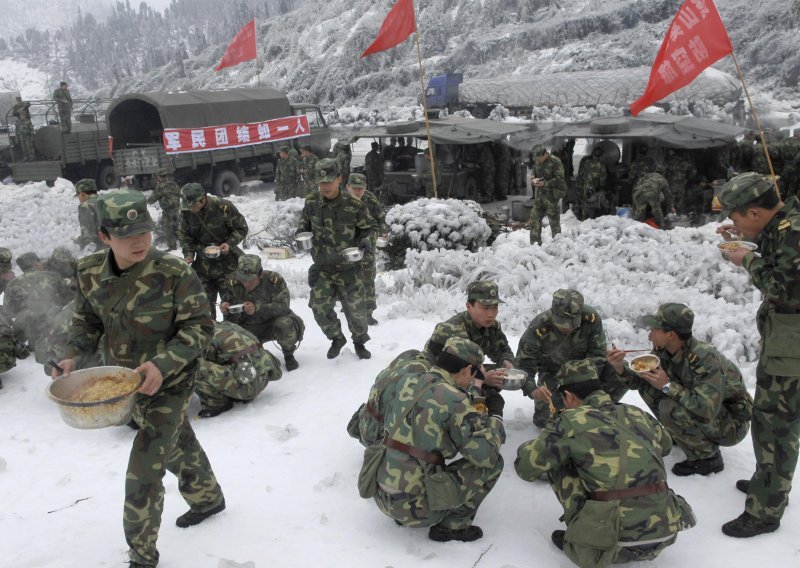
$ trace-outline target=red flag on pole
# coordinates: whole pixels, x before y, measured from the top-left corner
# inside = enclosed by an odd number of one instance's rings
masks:
[[[233,66],[246,61],[256,59],[257,55],[256,46],[256,40],[255,19],[251,19],[235,36],[226,49],[219,64],[215,69],[215,72],[227,67]]]
[[[370,46],[361,54],[361,58],[374,53],[392,48],[403,42],[409,35],[416,31],[416,26],[413,0],[399,0],[389,12],[382,25],[376,38]]]
[[[685,0],[668,29],[652,68],[647,87],[643,95],[631,104],[630,109],[634,117],[645,108],[688,84],[707,67],[726,55],[732,53],[733,48],[713,0]]]

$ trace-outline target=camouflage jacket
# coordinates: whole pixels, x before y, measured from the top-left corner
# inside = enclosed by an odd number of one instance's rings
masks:
[[[161,182],[157,182],[151,195],[147,199],[148,204],[159,202],[162,211],[179,212],[181,196],[180,189],[177,183],[171,180]]]
[[[695,177],[697,171],[693,161],[688,156],[678,154],[671,157],[667,162],[665,167],[666,171],[665,176],[669,184],[672,191],[680,191],[685,189],[687,182]]]
[[[498,322],[487,328],[479,328],[471,318],[468,312],[464,311],[443,322],[437,324],[432,335],[426,344],[423,352],[431,361],[435,361],[449,337],[459,337],[467,339],[479,345],[484,353],[496,364],[500,365],[507,360],[513,363],[514,356],[507,339]]]
[[[66,91],[58,87],[53,93],[53,100],[58,106],[60,108],[72,109],[73,103],[71,95],[69,91]]]
[[[672,356],[666,349],[656,349],[652,352],[659,357],[661,367],[668,376],[670,383],[670,392],[666,395],[642,379],[637,373],[626,366],[621,379],[629,388],[644,391],[649,390],[657,396],[668,396],[700,421],[709,422],[717,416],[723,406],[729,407],[740,402],[747,408],[747,415],[752,405],[752,399],[744,384],[740,369],[709,344],[692,338],[687,341],[682,349]]]
[[[636,487],[666,481],[667,477],[662,457],[671,451],[672,441],[666,430],[650,415],[634,406],[623,404],[615,405],[607,394],[597,390],[588,396],[579,407],[563,411],[543,429],[539,437],[520,446],[515,463],[517,474],[526,481],[532,481],[549,472],[556,474],[564,468],[574,468],[586,493],[613,490],[618,487],[618,477],[623,476],[621,488]],[[670,492],[664,492],[633,499],[623,499],[620,508],[620,541],[636,541],[662,538],[678,531],[679,516]],[[621,472],[621,431],[623,427],[627,433],[625,470]],[[575,509],[564,511],[568,526],[583,505],[582,499]],[[625,420],[624,426],[618,423],[617,406],[622,408]]]
[[[236,250],[248,233],[248,226],[244,217],[230,201],[208,194],[206,206],[197,214],[187,211],[182,211],[178,235],[184,257],[194,257],[197,253],[196,262],[193,266],[196,270],[206,268],[209,263],[202,252],[208,246],[226,243],[232,248],[231,253],[223,256],[228,257],[226,265],[232,263],[235,267]],[[215,259],[215,264],[220,264],[219,259]]]
[[[597,158],[591,157],[580,164],[577,180],[577,186],[582,191],[602,191],[605,187],[607,179],[607,171],[604,162]]]
[[[536,198],[552,199],[557,200],[565,195],[567,190],[562,162],[556,156],[550,155],[541,165],[537,160],[534,164],[534,177],[541,178],[544,182],[544,187],[535,188]]]
[[[373,190],[382,183],[383,177],[384,160],[380,152],[376,150],[372,150],[365,155],[365,174],[367,178],[370,190]]]
[[[302,183],[309,191],[315,187],[316,187],[315,174],[315,166],[319,159],[315,154],[312,153],[307,156],[300,156],[298,159],[298,171],[299,179]]]
[[[325,199],[319,191],[307,194],[298,227],[297,232],[312,232],[313,238],[312,258],[319,269],[327,271],[341,271],[353,268],[354,264],[348,261],[342,256],[341,251],[350,247],[358,247],[362,239],[366,238],[373,242],[375,235],[375,229],[365,204],[343,191],[333,200]]]
[[[391,438],[423,451],[436,454],[449,461],[459,455],[476,468],[493,468],[500,457],[500,448],[506,439],[502,420],[481,412],[474,406],[469,394],[457,386],[449,373],[435,366],[426,373],[407,373],[400,380],[396,395],[388,405],[384,418],[387,434]],[[393,448],[387,448],[383,463],[378,473],[377,480],[380,487],[386,492],[418,495],[425,493],[424,478],[426,469],[432,466]],[[433,387],[422,396],[413,409],[404,417],[409,404],[430,383]]]
[[[93,243],[98,249],[105,246],[98,237],[99,227],[97,212],[97,195],[92,195],[85,202],[80,204],[78,208],[78,215],[80,230],[80,234],[76,242],[80,248],[84,248],[88,245]]]
[[[214,322],[214,329],[213,334],[200,363],[199,373],[211,366],[215,366],[215,374],[221,366],[225,368],[224,374],[230,373],[230,377],[247,376],[252,380],[266,380],[267,382],[281,379],[282,373],[280,361],[268,351],[264,349],[260,341],[250,332],[231,322]],[[249,374],[256,374],[250,378]]]
[[[73,325],[68,338],[65,356],[69,357],[96,352],[101,335],[106,334],[102,344],[105,364],[134,368],[151,360],[162,373],[164,380],[161,391],[190,378],[198,360],[203,354],[213,332],[213,323],[208,298],[195,272],[178,257],[151,247],[146,258],[118,276],[110,250],[92,254],[80,260],[78,266],[78,287]]]
[[[650,173],[641,175],[634,188],[632,196],[633,216],[639,220],[644,221],[644,215],[648,204],[659,226],[664,226],[664,209],[669,212],[674,208],[672,194],[668,182],[660,173]]]
[[[5,291],[4,300],[7,315],[14,318],[14,327],[20,338],[24,337],[33,349],[36,341],[45,336],[52,321],[63,307],[74,297],[74,293],[64,279],[56,273],[47,271],[31,271],[20,276],[9,283]]]
[[[15,133],[18,137],[23,136],[32,137],[34,133],[34,127],[32,122],[30,118],[27,117],[23,119],[17,119],[15,123]]]
[[[68,337],[71,329],[74,315],[74,299],[62,309],[52,322],[49,333],[41,338],[35,345],[35,361],[44,366],[45,373],[48,377],[52,368],[47,362],[52,360],[57,361],[66,349]],[[76,368],[82,369],[101,365],[101,355],[97,351],[91,354],[76,358]]]
[[[297,159],[290,156],[286,158],[279,158],[276,166],[275,183],[283,187],[293,187],[298,183],[300,175],[298,159]]]
[[[366,190],[363,195],[361,200],[366,206],[369,213],[375,224],[375,239],[380,234],[385,234],[388,232],[388,228],[385,222],[385,211],[380,201],[376,195],[369,190]],[[373,238],[373,246],[375,240]]]
[[[249,293],[240,282],[234,278],[229,279],[221,293],[222,302],[228,302],[232,304],[237,304],[249,301],[255,305],[256,310],[253,315],[248,315],[243,312],[239,314],[227,314],[225,319],[240,325],[245,326],[267,322],[277,317],[290,314],[290,294],[284,278],[278,272],[268,271],[263,271],[259,276],[260,283]]]
[[[529,374],[522,392],[527,395],[537,387],[536,375],[539,374],[539,382],[552,381],[563,364],[570,360],[589,359],[597,364],[599,374],[606,360],[607,345],[602,321],[596,310],[592,306],[584,305],[582,309],[582,319],[580,327],[567,336],[560,332],[555,326],[552,320],[550,310],[545,311],[534,318],[519,341],[515,365]]]
[[[633,186],[645,174],[654,173],[656,165],[652,158],[645,156],[645,157],[634,160],[631,164],[628,171],[628,180]]]
[[[13,368],[16,364],[16,359],[28,357],[28,350],[24,345],[24,341],[15,331],[12,326],[11,318],[7,316],[4,310],[0,306],[0,373],[3,373]]]

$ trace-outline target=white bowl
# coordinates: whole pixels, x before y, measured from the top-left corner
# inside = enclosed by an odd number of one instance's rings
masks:
[[[221,247],[214,245],[205,247],[204,253],[207,258],[218,258],[221,254]]]
[[[243,312],[243,308],[244,304],[233,304],[235,305],[230,305],[228,308],[228,312],[232,314],[238,314]]]
[[[360,248],[356,247],[350,247],[343,250],[342,254],[345,258],[347,260],[354,263],[359,261],[363,258],[364,254]]]
[[[376,247],[379,248],[385,248],[388,244],[389,243],[388,239],[387,239],[383,237],[378,237],[376,240]]]
[[[648,372],[657,368],[661,364],[659,359],[656,355],[648,354],[635,357],[631,360],[630,367],[633,371],[641,373],[642,372]]]
[[[731,252],[739,248],[744,248],[750,251],[756,250],[759,246],[757,244],[747,241],[735,240],[720,243],[716,246],[724,253]]]

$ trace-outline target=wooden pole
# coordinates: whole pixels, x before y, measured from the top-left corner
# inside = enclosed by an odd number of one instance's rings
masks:
[[[778,182],[774,169],[772,161],[769,155],[768,149],[764,133],[761,126],[756,110],[753,104],[747,88],[746,83],[737,60],[733,51],[732,50],[731,54],[739,78],[741,82],[753,116],[756,127],[759,133],[763,149],[769,168],[774,187],[779,199],[781,198]]]
[[[253,20],[254,24],[254,41],[256,50],[255,67],[255,72],[257,79],[257,86],[259,87],[261,86],[260,81],[259,64],[258,49],[258,45],[257,41],[258,33],[257,20],[254,16]]]
[[[428,109],[425,85],[424,72],[419,39],[419,31],[415,31],[415,38],[417,50],[420,80],[426,130],[428,146],[428,151],[432,178],[432,182],[434,198],[438,198],[438,192],[436,178],[436,172],[432,141],[428,116]]]

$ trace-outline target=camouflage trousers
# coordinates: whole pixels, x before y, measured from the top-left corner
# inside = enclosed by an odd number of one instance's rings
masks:
[[[176,204],[174,210],[167,209],[162,211],[162,215],[159,222],[156,236],[158,240],[165,243],[169,250],[174,250],[178,248],[177,241],[177,233],[180,222],[179,213],[179,209]]]
[[[550,222],[551,234],[553,237],[561,232],[560,219],[560,213],[558,199],[537,196],[534,201],[530,216],[530,244],[541,244],[542,220],[546,214]]]
[[[70,133],[72,124],[71,121],[71,106],[62,106],[58,105],[58,114],[62,133]]]
[[[426,493],[411,495],[404,493],[397,495],[387,493],[380,488],[374,498],[380,510],[386,515],[408,527],[425,527],[437,525],[452,529],[462,529],[471,526],[478,509],[501,475],[504,463],[500,455],[493,468],[477,467],[462,458],[445,466],[445,470],[451,475],[459,488],[462,505],[454,509],[441,511],[430,510]]]
[[[334,309],[337,301],[341,302],[342,308],[346,318],[353,342],[357,344],[363,344],[369,340],[366,305],[361,267],[356,267],[341,271],[320,271],[315,265],[309,269],[309,283],[312,287],[310,295],[309,304],[316,322],[329,340],[343,337],[341,324]]]
[[[211,306],[212,318],[216,320],[216,306],[218,295],[225,289],[227,281],[236,270],[238,261],[236,256],[231,253],[224,255],[217,259],[203,259],[195,260],[192,265],[201,282],[208,297]],[[202,255],[201,251],[198,255]]]
[[[239,323],[239,325],[256,336],[262,343],[273,340],[277,342],[283,352],[293,352],[302,340],[304,335],[305,326],[301,318],[292,312],[288,315],[283,316],[279,316],[265,322],[257,323]]]
[[[35,148],[32,135],[25,134],[21,133],[17,133],[17,139],[20,145],[22,156],[24,161],[36,161],[36,155]]]
[[[159,555],[156,545],[163,510],[164,496],[163,478],[167,469],[177,476],[180,493],[193,511],[202,512],[218,506],[224,498],[205,453],[196,438],[185,412],[192,393],[192,383],[188,379],[151,397],[138,394],[133,416],[139,427],[131,449],[126,477],[123,525],[131,561],[154,566],[158,563]]]
[[[659,226],[663,228],[665,225],[665,220],[660,200],[657,198],[650,198],[650,196],[638,197],[633,199],[632,212],[632,218],[640,222],[645,222],[648,217],[648,210]]]
[[[267,351],[260,349],[253,353],[251,357],[244,357],[239,362],[232,364],[219,364],[207,361],[202,362],[198,371],[195,385],[195,389],[204,408],[210,408],[224,406],[229,400],[240,401],[249,401],[255,399],[266,387],[268,382],[280,379],[282,375],[280,363],[272,354]]]
[[[374,254],[369,254],[364,256],[362,263],[362,276],[367,313],[371,315],[373,311],[377,308],[375,283],[376,275],[376,260]]]
[[[800,431],[800,377],[780,377],[766,374],[760,360],[756,372],[757,382],[754,400],[752,423],[752,437],[757,468],[750,481],[745,510],[752,515],[764,521],[780,520],[786,507],[798,458]]]

